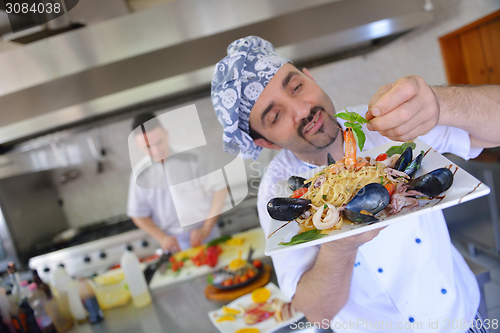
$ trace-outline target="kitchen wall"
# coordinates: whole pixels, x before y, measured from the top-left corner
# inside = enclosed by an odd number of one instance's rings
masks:
[[[421,76],[431,85],[439,85],[446,84],[446,77],[438,42],[439,37],[480,18],[500,8],[500,0],[433,0],[436,22],[402,37],[374,53],[320,66],[311,69],[312,75],[333,99],[337,109],[352,105],[367,103],[378,88],[384,84],[392,82],[403,76],[415,74]],[[71,148],[73,144],[69,143],[66,155],[75,162],[74,167],[81,173],[78,177],[62,185],[58,180],[60,175],[65,169],[54,170],[54,176],[60,195],[64,202],[64,209],[71,226],[80,226],[125,213],[129,179],[131,171],[128,153],[127,138],[130,132],[131,120],[127,119],[94,130],[93,134],[98,142],[99,130],[103,146],[106,150],[103,172],[97,174],[97,164],[88,151]],[[194,101],[205,129],[205,135],[216,140],[221,136],[221,128],[215,119],[209,97]],[[251,161],[247,161],[247,170],[250,178],[257,178],[275,153],[267,150],[250,169]],[[75,146],[84,146],[87,133],[74,136]],[[157,111],[158,114],[181,106]]]

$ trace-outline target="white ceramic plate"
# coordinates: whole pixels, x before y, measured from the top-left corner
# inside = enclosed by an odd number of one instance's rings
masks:
[[[294,220],[288,223],[271,219],[269,237],[266,241],[265,255],[270,255],[291,250],[300,249],[343,238],[385,226],[438,209],[444,209],[488,194],[491,190],[486,185],[456,165],[436,151],[418,139],[414,141],[417,145],[413,152],[414,158],[422,150],[427,153],[415,177],[422,175],[438,168],[447,167],[455,173],[452,186],[445,193],[444,198],[430,200],[426,199],[420,200],[420,206],[412,210],[405,208],[397,214],[387,217],[381,217],[380,221],[368,224],[355,224],[345,223],[340,230],[333,230],[328,235],[316,240],[295,245],[279,245],[280,242],[287,242],[300,231],[298,225]],[[401,143],[392,142],[360,153],[359,156],[375,158],[380,154],[386,152],[390,147]],[[318,167],[300,175],[307,179],[325,167]],[[277,190],[287,188],[287,178],[278,182]],[[290,196],[292,192],[288,189],[289,193],[285,192],[278,196]]]
[[[236,321],[226,321],[218,323],[216,321],[217,317],[223,314],[222,308],[217,310],[208,312],[208,315],[214,326],[222,333],[233,333],[239,329],[244,328],[258,328],[261,333],[269,333],[291,324],[292,323],[297,322],[305,316],[301,313],[297,312],[294,317],[287,321],[277,322],[274,317],[253,325],[247,325],[241,315],[238,315]],[[269,289],[271,292],[270,300],[277,298],[287,302],[291,302],[274,283],[271,282],[264,287]],[[247,294],[226,305],[231,308],[238,309],[238,305],[242,305],[244,308],[254,303],[251,298],[251,294]]]

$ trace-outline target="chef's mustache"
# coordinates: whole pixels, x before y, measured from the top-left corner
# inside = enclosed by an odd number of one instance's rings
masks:
[[[302,119],[298,129],[299,134],[302,135],[304,127],[312,121],[316,114],[320,111],[324,111],[324,108],[320,106],[313,106],[315,107],[311,108],[310,113],[306,118]]]

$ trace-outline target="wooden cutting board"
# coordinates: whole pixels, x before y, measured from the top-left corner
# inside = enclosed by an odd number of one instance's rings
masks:
[[[200,266],[195,266],[190,260],[186,261],[183,268],[178,272],[172,272],[170,271],[163,275],[156,271],[149,285],[151,290],[157,289],[162,287],[181,282],[216,271],[227,266],[231,260],[237,258],[239,250],[242,250],[242,258],[246,258],[248,254],[250,246],[255,250],[252,257],[256,259],[265,257],[264,251],[265,249],[265,237],[262,228],[258,227],[247,231],[232,235],[233,238],[241,238],[244,242],[240,245],[236,245],[220,244],[223,251],[218,258],[218,264],[213,268],[206,265]]]
[[[253,282],[241,288],[228,290],[222,290],[218,289],[212,285],[208,285],[205,290],[205,294],[207,298],[211,300],[224,301],[231,301],[236,299],[242,296],[252,292],[254,289],[262,287],[268,284],[270,279],[271,273],[271,267],[268,265],[264,265],[264,270],[260,276]]]

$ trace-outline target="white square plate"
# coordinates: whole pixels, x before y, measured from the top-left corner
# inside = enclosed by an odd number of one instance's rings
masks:
[[[269,333],[289,325],[294,322],[297,322],[305,316],[302,313],[298,312],[289,321],[277,322],[274,317],[253,325],[247,325],[240,313],[235,321],[226,321],[218,323],[216,321],[217,316],[223,315],[222,308],[217,310],[208,312],[208,315],[214,326],[222,333],[233,333],[239,329],[244,328],[258,328],[261,333]],[[271,291],[271,295],[269,299],[270,300],[277,298],[289,303],[290,301],[273,282],[269,282],[265,287]],[[254,303],[251,298],[251,294],[247,294],[231,302],[227,306],[231,308],[238,309],[238,305],[242,305],[244,308]]]
[[[328,235],[316,240],[294,245],[279,245],[280,242],[287,242],[299,232],[299,226],[295,221],[287,222],[272,219],[266,243],[265,255],[270,255],[282,252],[308,247],[343,238],[389,225],[437,209],[444,209],[486,195],[490,192],[489,187],[456,165],[423,142],[417,139],[415,141],[414,158],[422,150],[427,153],[423,159],[421,166],[415,177],[422,175],[438,168],[447,167],[455,174],[452,186],[445,193],[444,198],[430,200],[426,199],[420,200],[420,206],[412,210],[405,208],[400,212],[394,215],[381,217],[379,221],[366,224],[345,223],[340,229],[331,231]],[[392,142],[360,153],[359,156],[375,158],[380,154],[386,152],[390,147],[401,143]],[[278,196],[288,196],[292,193],[288,188],[286,179],[278,181],[277,189],[288,189],[288,192],[284,193]],[[322,166],[299,175],[307,179],[325,167]]]

